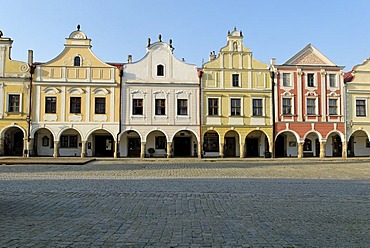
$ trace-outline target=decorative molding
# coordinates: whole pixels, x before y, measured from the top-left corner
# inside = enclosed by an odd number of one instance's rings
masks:
[[[80,95],[86,92],[81,88],[71,88],[67,91],[72,95]]]
[[[56,121],[58,118],[57,114],[44,114],[43,116],[43,120],[46,121]]]
[[[129,92],[131,93],[129,94],[133,94],[131,95],[136,94],[146,94],[146,91],[138,90],[133,90]]]
[[[97,95],[107,95],[111,92],[110,91],[104,88],[97,88],[92,91],[92,92]]]
[[[191,93],[190,91],[178,90],[180,91],[176,91],[175,94],[177,95],[184,94],[188,96],[192,94]]]
[[[44,93],[49,95],[54,94],[54,95],[60,93],[61,91],[55,87],[48,87],[43,90]]]
[[[313,91],[309,91],[304,95],[307,96],[311,96],[309,97],[313,96],[318,97],[318,95],[315,91],[311,92]]]
[[[153,91],[153,94],[163,94],[167,95],[171,92],[168,91],[160,90],[157,90]]]
[[[103,122],[107,121],[107,115],[93,115],[93,120],[97,122]]]
[[[69,115],[68,118],[69,121],[74,121],[78,122],[82,121],[82,116],[80,115]]]

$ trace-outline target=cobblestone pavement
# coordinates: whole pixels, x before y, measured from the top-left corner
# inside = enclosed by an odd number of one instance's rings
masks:
[[[313,247],[370,247],[370,163],[366,161],[326,162],[308,161],[303,164],[296,161],[225,162],[207,161],[199,162],[178,160],[157,162],[120,160],[116,161],[97,161],[82,165],[0,165],[0,247]]]

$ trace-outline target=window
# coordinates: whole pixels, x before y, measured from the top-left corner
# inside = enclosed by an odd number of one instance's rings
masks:
[[[290,73],[283,73],[283,86],[287,87],[290,86],[291,86],[290,83]]]
[[[188,106],[187,99],[178,99],[177,102],[177,115],[187,115],[188,113]]]
[[[70,113],[81,113],[81,97],[71,97],[70,100]]]
[[[292,113],[292,102],[291,100],[293,99],[289,98],[283,98],[283,113],[281,114],[286,115],[291,115]]]
[[[62,148],[77,148],[77,142],[78,140],[77,135],[62,135],[60,140],[60,144]]]
[[[312,151],[312,141],[309,139],[305,139],[303,147],[303,151]]]
[[[42,139],[42,146],[49,146],[49,138],[46,136],[45,135]]]
[[[133,99],[133,110],[132,114],[135,115],[143,115],[143,99]]]
[[[316,112],[315,99],[307,99],[307,115],[316,115]]]
[[[46,97],[45,100],[45,113],[56,113],[56,97]]]
[[[165,103],[165,99],[156,99],[155,102],[155,114],[158,115],[165,115],[166,104]]]
[[[211,116],[217,116],[218,114],[218,99],[216,98],[209,98],[208,101],[208,115]]]
[[[262,116],[263,111],[262,100],[263,99],[253,99],[253,103],[252,101],[253,107],[253,116]]]
[[[95,100],[95,114],[105,114],[106,103],[106,99],[101,97],[96,97]]]
[[[166,137],[164,136],[156,136],[155,139],[155,149],[165,149],[166,147]]]
[[[232,86],[234,87],[238,87],[239,85],[239,74],[233,74],[232,77]]]
[[[157,76],[164,76],[164,66],[162,65],[157,65]]]
[[[81,58],[78,56],[77,55],[74,59],[74,66],[81,66]]]
[[[213,131],[208,131],[204,136],[203,151],[206,152],[219,152],[219,137],[217,133]]]
[[[241,100],[239,99],[231,99],[231,116],[240,116],[241,114]]]
[[[364,100],[356,100],[356,116],[366,116],[366,101]]]
[[[307,86],[310,87],[314,87],[314,73],[307,73]]]
[[[20,95],[18,94],[9,94],[8,105],[9,105],[8,108],[8,112],[20,112]]]
[[[337,99],[329,99],[329,115],[337,115]]]
[[[336,78],[336,74],[329,74],[329,86],[332,87],[337,87]]]

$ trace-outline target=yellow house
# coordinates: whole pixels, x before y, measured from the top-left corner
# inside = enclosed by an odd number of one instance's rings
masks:
[[[25,62],[11,60],[11,51],[13,40],[3,37],[3,34],[0,30],[0,155],[13,156],[26,156],[28,151],[29,121],[30,70],[30,66]]]
[[[55,58],[50,61],[36,65],[32,97],[34,109],[32,119],[32,154],[36,156],[94,156],[117,157],[117,136],[119,132],[120,74],[119,65],[107,64],[95,56],[91,50],[91,41],[80,29],[79,24],[77,30],[71,33],[66,41],[64,50]]]
[[[273,140],[272,105],[271,82],[268,65],[255,60],[251,51],[243,45],[243,34],[235,28],[232,32],[228,32],[226,46],[220,49],[218,56],[212,51],[210,55],[210,61],[203,65],[202,86],[202,97],[203,101],[202,112],[202,120],[203,156],[238,157],[258,157],[271,154],[273,150]]]
[[[360,156],[370,156],[370,121],[369,116],[370,102],[369,98],[370,92],[370,59],[366,59],[362,64],[357,65],[349,72],[345,73],[346,91],[346,104],[347,108],[346,119],[346,128],[347,154],[349,157]]]

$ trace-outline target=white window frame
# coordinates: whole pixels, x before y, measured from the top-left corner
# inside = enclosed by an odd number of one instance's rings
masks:
[[[308,88],[317,88],[317,73],[315,72],[310,72],[312,71],[304,73],[306,74],[305,80],[306,78],[305,87]],[[313,74],[313,84],[314,84],[313,86],[309,86],[308,83],[308,76],[309,74]]]
[[[259,97],[255,96],[257,97],[252,97],[251,100],[251,105],[250,103],[251,109],[250,108],[251,113],[251,117],[256,118],[266,117],[265,101],[265,97]],[[254,115],[253,112],[253,100],[262,100],[262,115],[258,116],[259,115]]]
[[[207,113],[206,116],[209,117],[220,117],[221,115],[222,110],[221,107],[221,97],[217,96],[207,96],[206,113]],[[218,107],[218,115],[209,115],[209,105],[208,107],[209,102],[208,102],[210,98],[218,99],[219,106]]]
[[[286,88],[290,88],[292,87],[293,77],[292,78],[293,73],[291,72],[281,72],[281,87]],[[284,74],[289,74],[289,85],[284,85]]]
[[[339,78],[337,73],[329,73],[327,74],[328,88],[333,89],[338,89],[338,84],[339,86],[338,82],[339,82],[338,78]],[[330,75],[335,75],[335,86],[331,86],[330,83]]]
[[[306,111],[305,111],[307,116],[317,116],[318,114],[318,103],[317,99],[319,98],[315,97],[306,97]],[[315,100],[315,113],[313,114],[309,114],[308,111],[308,102],[309,98],[311,100]]]
[[[337,116],[341,114],[340,112],[339,103],[339,98],[337,97],[330,97],[329,99],[328,97],[327,106],[327,112],[328,116]],[[337,108],[337,113],[335,115],[331,114],[330,113],[330,100],[336,100],[337,104],[336,106]]]
[[[232,73],[231,76],[231,87],[241,87],[241,77],[240,73]],[[238,75],[238,85],[236,86],[233,85],[233,75]]]
[[[241,97],[234,97],[230,96],[229,101],[229,116],[234,118],[235,117],[242,117],[243,115],[243,98]],[[231,115],[231,100],[234,100],[232,99],[236,99],[240,100],[240,115]]]
[[[158,63],[157,65],[156,63],[155,70],[155,76],[161,78],[165,77],[166,75],[166,68],[164,64],[160,63]],[[159,65],[163,66],[163,75],[158,75],[158,67]]]
[[[23,106],[22,106],[23,104],[22,93],[16,92],[7,92],[6,99],[7,113],[15,114],[22,113],[23,113]],[[17,95],[21,96],[19,98],[19,111],[17,112],[9,112],[9,95]]]
[[[358,118],[367,118],[368,114],[368,102],[366,98],[362,97],[355,97],[354,100],[354,108],[353,112],[355,117]],[[357,114],[356,110],[357,104],[356,105],[357,100],[361,100],[365,101],[365,116],[357,116]]]

